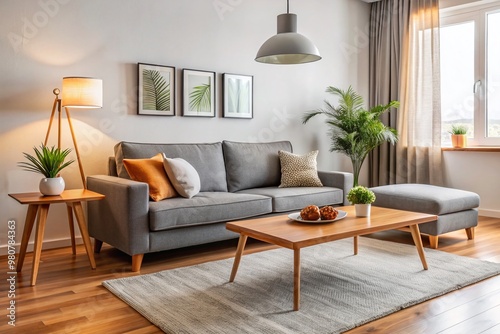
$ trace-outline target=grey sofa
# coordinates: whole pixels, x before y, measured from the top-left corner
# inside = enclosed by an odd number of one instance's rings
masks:
[[[238,235],[225,229],[225,222],[259,216],[297,211],[309,204],[322,205],[348,205],[346,196],[353,182],[351,173],[317,171],[324,187],[307,187],[279,188],[281,173],[278,150],[292,152],[292,144],[287,141],[267,143],[244,143],[225,141],[213,143],[187,144],[159,144],[120,142],[115,147],[115,156],[109,160],[109,175],[94,175],[87,178],[87,188],[105,195],[105,200],[88,202],[89,235],[95,239],[95,251],[99,252],[103,241],[132,256],[132,271],[139,271],[145,253],[155,252],[236,238]],[[131,180],[123,164],[123,159],[150,158],[160,152],[171,158],[183,158],[193,166],[200,176],[201,191],[191,199],[178,197],[155,202],[149,199],[148,184]]]

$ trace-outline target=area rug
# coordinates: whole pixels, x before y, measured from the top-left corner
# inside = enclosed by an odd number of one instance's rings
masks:
[[[103,281],[104,286],[166,333],[340,333],[407,307],[460,288],[500,273],[500,264],[455,255],[432,249],[425,249],[429,270],[424,270],[415,247],[367,238],[360,238],[358,255],[353,255],[352,238],[301,249],[301,302],[299,311],[293,312],[293,251],[286,249],[277,249],[243,256],[234,283],[227,283],[234,259],[222,260],[145,275]]]

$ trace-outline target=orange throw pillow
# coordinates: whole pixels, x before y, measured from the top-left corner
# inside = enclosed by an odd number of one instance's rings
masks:
[[[149,187],[149,192],[150,198],[154,201],[159,201],[168,198],[177,197],[178,195],[168,178],[163,165],[163,156],[161,152],[150,159],[123,159],[123,162],[126,169],[132,180],[148,183]]]

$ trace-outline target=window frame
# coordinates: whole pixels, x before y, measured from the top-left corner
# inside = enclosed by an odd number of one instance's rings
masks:
[[[462,6],[440,9],[440,26],[442,27],[474,21],[474,73],[474,82],[470,83],[473,90],[478,81],[482,82],[474,94],[474,137],[468,137],[469,144],[473,146],[500,146],[500,137],[487,137],[487,95],[486,93],[488,89],[486,56],[487,52],[487,34],[486,27],[488,14],[500,12],[500,0],[493,3],[478,5]]]

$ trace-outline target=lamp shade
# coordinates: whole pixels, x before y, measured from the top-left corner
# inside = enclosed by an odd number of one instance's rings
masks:
[[[102,108],[102,80],[100,79],[85,77],[64,77],[62,87],[62,107],[81,108]]]
[[[296,64],[313,62],[321,59],[318,48],[307,38],[297,32],[297,18],[296,14],[286,13],[278,16],[278,34],[268,39],[260,48],[255,59],[258,62],[274,64]]]

